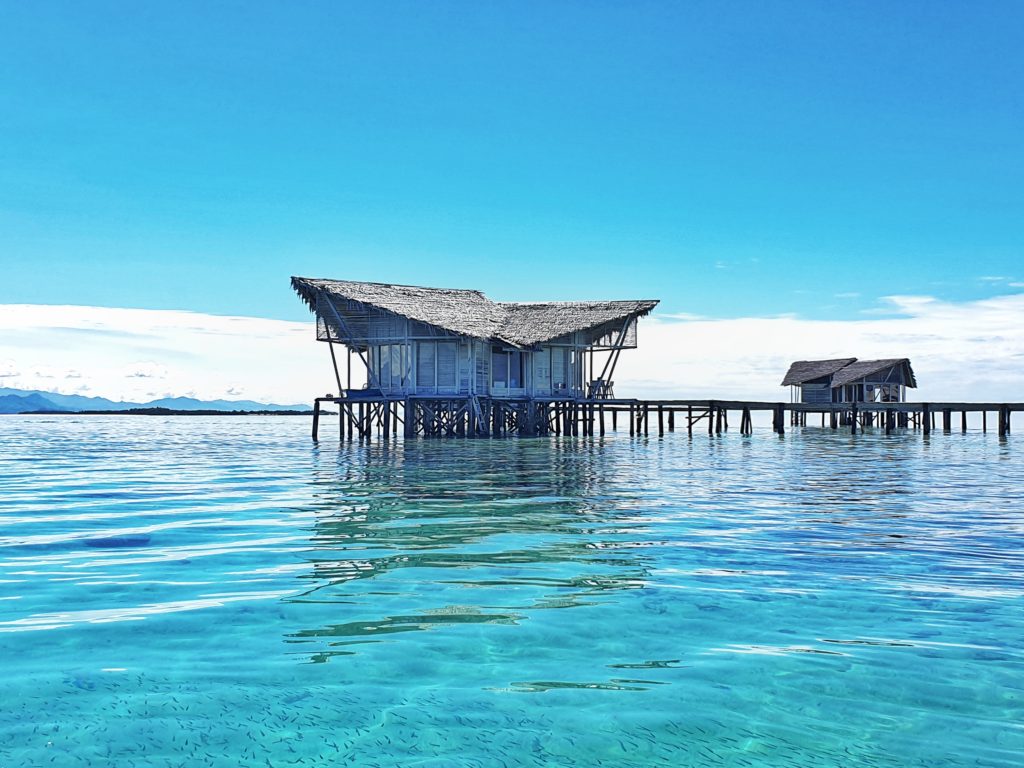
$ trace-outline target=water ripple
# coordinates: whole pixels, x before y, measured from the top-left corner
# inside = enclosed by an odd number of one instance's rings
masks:
[[[1015,441],[990,435],[842,434],[808,428],[786,435],[638,438],[410,442],[391,445],[310,445],[305,420],[244,418],[0,417],[0,658],[5,660],[0,729],[0,763],[15,765],[456,765],[1015,766],[1024,752],[1024,653],[1018,639],[1024,635],[1024,459]]]

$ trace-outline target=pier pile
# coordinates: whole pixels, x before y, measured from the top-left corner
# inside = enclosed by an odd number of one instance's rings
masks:
[[[339,438],[351,440],[390,439],[398,437],[479,437],[568,435],[573,436],[603,435],[609,430],[628,429],[630,435],[663,434],[684,429],[690,434],[705,430],[711,435],[728,432],[730,413],[737,414],[740,434],[753,434],[753,411],[771,412],[773,433],[785,434],[787,420],[790,426],[808,426],[808,416],[819,416],[821,427],[852,432],[875,427],[888,434],[898,429],[913,429],[927,435],[938,428],[947,434],[953,430],[954,414],[959,414],[959,430],[967,432],[968,413],[981,413],[982,431],[988,431],[988,414],[994,414],[999,437],[1010,433],[1012,412],[1024,411],[1024,403],[974,403],[956,402],[934,403],[853,403],[819,404],[721,400],[521,399],[474,397],[389,397],[355,398],[320,397],[314,401],[313,439],[318,440],[320,418],[325,406],[339,409]]]

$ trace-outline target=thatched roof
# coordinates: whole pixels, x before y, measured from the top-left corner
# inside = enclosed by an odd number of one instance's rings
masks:
[[[832,388],[855,382],[865,377],[893,367],[903,367],[902,374],[902,383],[911,388],[916,388],[917,382],[908,358],[865,360],[855,362],[838,371],[832,381]]]
[[[782,382],[782,386],[797,385],[820,378],[832,375],[841,369],[855,362],[857,358],[843,358],[837,359],[810,361],[798,361],[793,363]]]
[[[530,346],[567,334],[647,314],[658,304],[657,300],[589,302],[523,303],[501,303],[492,301],[479,291],[291,277],[292,287],[315,312],[318,292],[323,291],[333,300],[352,300],[462,335],[488,340],[504,341],[517,346]]]
[[[628,317],[647,315],[658,302],[654,300],[586,302],[516,303],[502,303],[498,305],[505,313],[496,335],[497,338],[519,346],[531,346],[566,334],[598,327],[610,323],[620,323]]]

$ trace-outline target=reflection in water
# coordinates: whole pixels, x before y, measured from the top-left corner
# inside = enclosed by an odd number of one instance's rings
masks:
[[[512,623],[526,618],[530,610],[593,605],[603,592],[640,588],[646,576],[644,552],[624,546],[620,539],[639,526],[632,509],[636,497],[610,492],[608,479],[619,471],[603,445],[529,440],[497,442],[413,442],[396,446],[341,446],[336,464],[319,468],[313,477],[315,522],[309,559],[313,570],[297,577],[312,584],[288,601],[338,603],[339,615],[370,614],[366,618],[290,633],[290,642],[315,644],[308,652],[318,662],[338,652],[339,647],[375,640],[385,635],[447,624]],[[485,595],[492,604],[446,604],[417,588],[428,582]],[[403,610],[400,615],[378,615],[380,607],[394,604]],[[407,611],[409,600],[424,607],[413,615]],[[602,540],[602,534],[613,534],[615,541]]]

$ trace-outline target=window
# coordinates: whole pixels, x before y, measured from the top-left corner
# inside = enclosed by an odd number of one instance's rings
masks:
[[[494,387],[503,388],[508,386],[508,372],[509,366],[507,353],[503,352],[492,352],[492,380]]]
[[[524,356],[522,352],[517,350],[507,351],[495,348],[492,352],[492,383],[495,388],[503,388],[516,389],[525,387],[525,373]]]
[[[458,342],[442,342],[422,341],[416,343],[417,351],[417,389],[421,391],[449,392],[457,391],[458,359]]]
[[[567,359],[568,355],[568,350],[556,347],[551,349],[551,383],[552,389],[558,391],[568,389],[568,377],[569,367]]]

